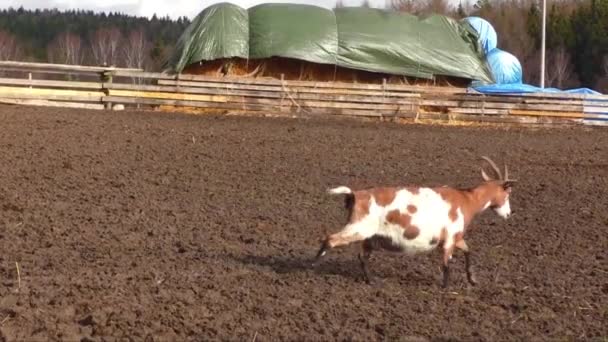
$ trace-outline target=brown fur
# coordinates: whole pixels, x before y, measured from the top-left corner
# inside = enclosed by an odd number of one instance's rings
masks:
[[[395,198],[398,189],[391,187],[385,187],[381,188],[375,188],[370,190],[371,193],[375,201],[378,205],[383,207],[387,206],[391,204]]]
[[[418,236],[420,232],[419,228],[411,224],[411,216],[409,215],[400,213],[398,210],[392,210],[386,215],[386,220],[391,223],[396,224],[402,227],[404,231],[403,236],[408,240],[414,239]]]
[[[449,216],[452,221],[457,220],[457,214],[458,208],[463,212],[465,228],[469,225],[475,215],[481,211],[488,201],[491,206],[501,206],[505,203],[508,192],[502,188],[501,183],[495,180],[490,182],[486,182],[474,188],[468,189],[457,189],[449,187],[444,187],[434,188],[433,190],[441,195],[442,199],[451,204]]]
[[[353,223],[357,222],[365,217],[369,212],[370,205],[371,201],[371,194],[367,191],[363,190],[361,191],[357,191],[350,195],[346,196],[345,203],[347,210],[349,210],[349,222]]]

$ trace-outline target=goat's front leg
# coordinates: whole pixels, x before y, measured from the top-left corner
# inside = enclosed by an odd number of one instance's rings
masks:
[[[455,247],[463,251],[465,258],[465,269],[466,271],[467,279],[471,285],[475,285],[478,283],[472,271],[471,258],[470,254],[471,254],[470,250],[466,242],[462,239],[455,243]]]
[[[453,248],[452,246],[446,247],[448,246],[444,246],[443,263],[442,272],[443,270],[443,279],[442,286],[443,288],[447,288],[449,284],[449,278],[450,274],[449,265],[450,262],[452,257]]]

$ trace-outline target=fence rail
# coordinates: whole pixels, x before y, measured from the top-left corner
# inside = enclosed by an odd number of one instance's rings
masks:
[[[94,109],[112,108],[115,104],[179,108],[188,107],[216,110],[231,110],[302,115],[340,115],[391,118],[408,118],[507,123],[522,123],[608,125],[608,96],[555,93],[504,95],[487,95],[468,91],[464,88],[433,87],[387,84],[357,84],[341,82],[318,82],[260,78],[217,77],[193,75],[174,75],[146,72],[142,70],[108,67],[96,67],[0,61],[0,74],[11,73],[11,77],[0,77],[0,103],[11,104],[54,106]],[[61,76],[65,79],[47,79],[44,75]]]

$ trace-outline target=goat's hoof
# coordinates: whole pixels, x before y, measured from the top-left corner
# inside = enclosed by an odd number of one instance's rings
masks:
[[[469,280],[470,285],[474,286],[478,284],[478,282],[476,278],[477,277],[475,277],[471,275],[471,276],[468,277],[468,282]]]
[[[373,278],[371,279],[364,279],[366,285],[372,288],[379,288],[383,287],[384,283],[378,279]]]

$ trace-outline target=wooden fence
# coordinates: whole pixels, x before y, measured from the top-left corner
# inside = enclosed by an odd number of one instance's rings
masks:
[[[297,81],[263,78],[243,78],[188,75],[173,75],[146,72],[142,70],[107,67],[91,67],[0,61],[0,103],[70,107],[94,109],[112,109],[117,104],[181,109],[188,107],[215,110],[241,111],[274,114],[307,115],[340,115],[385,118],[433,119],[444,120],[536,124],[540,123],[567,124],[608,125],[608,96],[554,93],[506,95],[485,95],[462,88],[409,86],[408,85]]]

